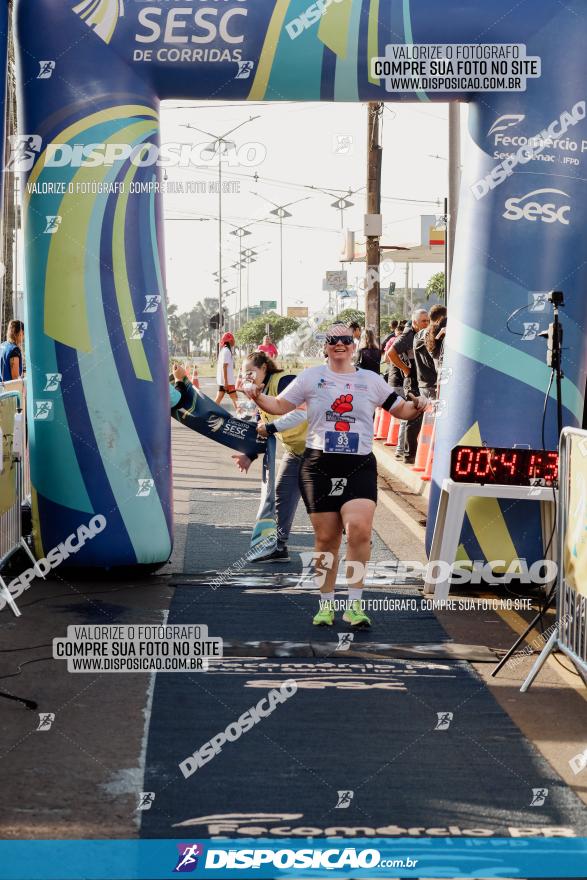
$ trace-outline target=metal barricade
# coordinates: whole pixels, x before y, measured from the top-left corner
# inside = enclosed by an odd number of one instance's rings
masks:
[[[22,440],[15,442],[15,435],[17,431],[17,414],[22,411],[22,392],[16,389],[0,393],[0,427],[2,443],[0,473],[0,571],[8,560],[17,549],[22,548],[35,566],[36,561],[22,535],[22,522],[21,509],[24,490],[24,469],[27,465],[25,451],[27,447],[25,437],[24,412],[18,428]],[[0,593],[17,617],[21,615],[3,578],[0,575]]]
[[[521,689],[524,693],[531,685],[548,657],[553,650],[559,650],[569,657],[587,683],[587,431],[568,427],[561,432],[559,448],[559,510],[557,531],[559,567],[556,587],[557,595],[556,625],[540,655],[537,659]]]
[[[0,384],[0,400],[3,394],[13,392],[17,392],[20,397],[20,407],[23,413],[23,436],[24,440],[22,449],[21,464],[20,496],[22,504],[31,505],[30,463],[29,454],[28,431],[26,428],[26,380],[22,379],[11,380]]]

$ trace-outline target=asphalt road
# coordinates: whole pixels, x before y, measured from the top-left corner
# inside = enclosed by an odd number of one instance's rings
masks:
[[[306,647],[314,641],[323,652],[347,628],[339,622],[333,634],[311,628],[315,596],[296,587],[300,551],[311,547],[310,520],[300,506],[290,542],[291,566],[237,568],[247,548],[259,497],[258,464],[245,476],[236,471],[230,452],[173,423],[176,541],[172,558],[160,573],[139,581],[72,581],[65,570],[47,584],[36,582],[21,600],[22,618],[0,615],[0,689],[39,704],[32,710],[15,701],[0,699],[0,827],[3,838],[109,838],[284,834],[283,827],[318,836],[335,827],[343,837],[362,834],[458,835],[480,829],[491,835],[587,835],[586,806],[568,784],[575,782],[564,764],[576,753],[587,725],[586,701],[548,672],[523,704],[516,690],[527,666],[517,665],[492,692],[486,683],[488,665],[428,657],[359,656],[368,643],[439,646],[451,642],[506,647],[512,640],[511,630],[497,614],[449,621],[421,609],[418,580],[374,584],[367,596],[397,601],[395,611],[376,611],[372,633],[354,634],[353,653],[313,657]],[[64,662],[51,659],[51,639],[64,635],[68,624],[205,624],[231,648],[226,658],[207,673],[68,674]],[[185,779],[179,765],[269,692],[293,677],[299,690],[273,712]],[[421,543],[393,506],[401,500],[381,480],[381,492],[390,500],[377,508],[373,559],[424,559]],[[279,642],[286,656],[276,657],[243,645],[252,641]],[[533,789],[548,790],[542,806],[531,806]],[[338,807],[339,791],[354,791],[350,805]],[[41,729],[39,713],[55,715],[48,729]],[[446,728],[437,727],[445,713],[453,714]],[[210,587],[219,574],[226,577],[220,589]]]

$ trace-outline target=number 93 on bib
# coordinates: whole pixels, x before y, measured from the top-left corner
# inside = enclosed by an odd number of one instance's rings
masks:
[[[359,434],[355,432],[327,431],[325,435],[324,453],[334,453],[357,454],[359,446]]]

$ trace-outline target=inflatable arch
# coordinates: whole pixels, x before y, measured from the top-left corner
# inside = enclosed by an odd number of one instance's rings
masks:
[[[158,103],[163,99],[344,101],[391,100],[464,100],[471,105],[468,163],[464,169],[453,276],[444,410],[439,417],[432,508],[453,446],[462,439],[506,446],[523,443],[539,447],[543,398],[548,384],[544,340],[532,337],[549,324],[549,308],[533,296],[555,288],[566,292],[564,414],[566,424],[581,423],[585,380],[587,259],[585,255],[587,126],[583,120],[587,81],[587,9],[584,0],[442,0],[87,0],[16,0],[16,30],[20,100],[20,156],[25,172],[26,284],[31,460],[37,552],[48,551],[96,514],[106,515],[108,527],[79,553],[75,564],[107,566],[163,563],[169,556],[173,539],[161,200],[154,188],[129,186],[157,182],[160,169],[116,153],[117,145],[151,145],[145,156],[158,147]],[[385,71],[370,64],[404,44],[523,44],[542,69],[526,78],[524,91],[505,90],[496,80],[449,92],[428,91],[408,79],[400,92],[386,89]],[[515,516],[496,504],[471,510],[462,539],[465,552],[503,558],[505,548],[528,556],[539,532],[531,510]],[[533,156],[526,152],[498,185],[480,184],[498,163],[545,129],[551,136]],[[74,161],[92,143],[110,148],[109,161]],[[556,444],[554,406],[549,407],[546,444]],[[506,316],[523,305],[529,307],[508,331]]]

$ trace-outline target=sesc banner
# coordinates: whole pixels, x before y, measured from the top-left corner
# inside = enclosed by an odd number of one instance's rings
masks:
[[[174,386],[170,385],[171,414],[178,422],[212,440],[244,454],[253,459],[265,451],[266,443],[258,438],[256,430],[256,423],[246,421],[230,416],[227,411],[209,398],[186,379]]]

